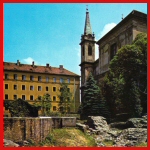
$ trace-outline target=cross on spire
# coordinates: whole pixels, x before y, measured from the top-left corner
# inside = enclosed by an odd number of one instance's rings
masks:
[[[122,15],[122,21],[124,18],[122,13]]]
[[[86,35],[91,34],[92,36],[92,28],[91,27],[89,14],[88,9],[88,5],[86,5],[86,16],[85,23],[84,34]]]
[[[88,13],[88,5],[86,5],[86,10]]]

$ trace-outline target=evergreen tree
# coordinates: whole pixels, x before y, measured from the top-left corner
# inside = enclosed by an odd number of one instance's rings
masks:
[[[89,116],[97,116],[102,115],[100,116],[108,117],[108,111],[106,107],[106,103],[104,99],[102,99],[101,94],[100,88],[99,87],[96,83],[96,82],[93,77],[92,74],[93,73],[90,73],[88,78],[86,84],[84,91],[84,94],[83,101],[80,107],[81,119],[83,115],[83,118]]]
[[[58,95],[59,101],[58,108],[59,106],[58,110],[62,113],[69,113],[70,112],[72,108],[71,109],[72,105],[72,93],[70,92],[70,88],[68,88],[68,84],[64,82],[60,84],[60,87],[59,91],[60,93]]]

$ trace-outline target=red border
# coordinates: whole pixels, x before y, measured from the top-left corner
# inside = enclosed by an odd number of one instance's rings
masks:
[[[148,0],[121,0],[123,1],[117,0],[0,0],[0,43],[1,47],[0,62],[0,93],[1,91],[0,98],[0,107],[1,105],[0,113],[0,127],[1,131],[0,138],[0,148],[3,149],[7,149],[5,148],[3,146],[3,110],[3,63],[4,49],[3,45],[4,25],[4,15],[3,4],[6,3],[88,3],[86,2],[91,3],[148,3],[148,7],[149,5],[149,4]],[[110,147],[112,148],[106,147],[96,147],[92,148],[88,147],[81,147],[83,149],[103,149],[120,149],[120,148],[124,149],[129,149],[130,148],[125,147]],[[148,146],[149,147],[130,147],[131,150],[132,149],[149,149],[150,145],[149,143],[150,141],[148,136]],[[54,147],[53,149],[63,149],[59,147],[58,147]],[[41,148],[39,147],[37,148],[31,148],[34,149],[41,149],[45,148],[45,147]],[[73,147],[72,149],[76,149],[80,147]],[[23,149],[23,147],[21,148],[22,147],[18,148],[16,149]],[[149,69],[148,71],[148,78],[149,76]],[[64,149],[70,149],[70,148],[62,148]],[[149,19],[150,18],[148,14],[148,21]],[[149,51],[148,53],[148,59],[149,57]],[[148,60],[148,65],[149,63],[149,58]],[[149,84],[149,79],[148,81],[148,86]],[[148,96],[148,101],[149,99],[149,94]],[[149,129],[148,131],[148,135],[149,135]],[[148,121],[149,119],[149,115],[148,116]],[[149,34],[149,30],[148,28],[148,32]],[[47,147],[47,148],[51,148],[49,147]],[[148,12],[149,14],[149,9]],[[149,48],[149,43],[148,46]],[[148,105],[149,107],[149,102]],[[149,128],[149,123],[148,126]],[[6,148],[9,149],[8,147]],[[13,149],[15,148],[10,148]],[[147,113],[149,114],[149,112]],[[29,147],[28,149],[30,149]]]
[[[147,0],[120,0],[122,1],[118,0],[0,0],[4,3],[25,3],[23,2],[28,3],[88,3],[86,2],[91,3],[101,3],[99,2],[104,3],[146,3],[149,1]]]

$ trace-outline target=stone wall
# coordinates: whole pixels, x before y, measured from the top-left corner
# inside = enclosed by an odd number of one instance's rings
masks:
[[[76,118],[74,117],[41,117],[35,118],[17,117],[8,117],[4,118],[4,138],[15,142],[19,142],[30,139],[31,140],[32,140],[36,143],[40,142],[45,139],[46,136],[50,133],[53,128],[74,127],[76,126]]]

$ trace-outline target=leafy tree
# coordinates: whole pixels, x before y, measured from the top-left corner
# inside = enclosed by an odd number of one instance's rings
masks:
[[[95,116],[100,115],[106,117],[108,117],[109,113],[106,106],[106,102],[101,96],[101,92],[99,87],[96,83],[96,82],[93,77],[92,74],[93,73],[90,73],[88,78],[86,82],[86,85],[84,91],[83,101],[80,107],[81,118],[87,118],[85,117],[92,115],[90,116]]]
[[[70,112],[72,105],[72,92],[71,94],[69,87],[68,89],[68,84],[64,82],[60,84],[60,88],[59,91],[60,93],[58,95],[59,101],[60,99],[58,106],[59,107],[58,110],[62,113],[66,113]]]
[[[6,109],[9,109],[10,112],[12,117],[37,117],[38,115],[38,109],[35,107],[31,105],[26,101],[21,99],[16,99],[18,100],[9,101],[11,100],[5,100],[4,103]]]
[[[114,93],[113,87],[114,83],[109,81],[112,81],[112,74],[111,74],[107,72],[104,78],[105,79],[101,81],[100,86],[102,92],[102,96],[105,98],[106,102],[108,105],[108,110],[110,111],[111,115],[111,117],[114,117],[116,112],[116,108],[117,109],[115,105],[115,99],[116,99],[114,94],[113,91]]]
[[[51,98],[49,94],[47,93],[42,96],[37,96],[39,97],[35,100],[34,105],[35,106],[39,109],[43,110],[42,111],[42,116],[49,116],[51,111],[50,112],[51,106]]]
[[[144,108],[142,112],[146,112],[147,98],[147,35],[144,33],[142,33],[137,35],[137,36],[131,45],[127,45],[118,50],[117,54],[116,55],[112,60],[110,63],[109,67],[109,71],[105,77],[102,86],[103,90],[102,91],[103,95],[106,99],[109,104],[110,107],[109,107],[112,114],[120,113],[124,113],[126,112],[131,114],[131,116],[138,117],[139,117],[142,111],[142,107]],[[111,93],[108,92],[111,91]]]

